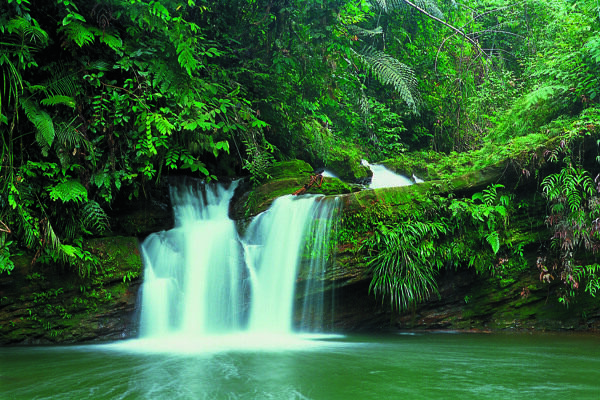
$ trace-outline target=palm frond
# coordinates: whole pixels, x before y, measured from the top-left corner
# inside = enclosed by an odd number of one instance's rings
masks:
[[[83,136],[76,128],[74,124],[76,118],[67,123],[64,122],[58,123],[55,129],[55,141],[57,141],[65,147],[70,148],[84,144],[87,144]]]
[[[4,26],[8,34],[16,34],[22,37],[27,41],[31,43],[36,44],[39,46],[44,46],[48,41],[48,35],[39,25],[36,20],[32,19],[28,20],[23,17],[17,17],[8,21]]]
[[[2,69],[3,85],[2,90],[0,90],[0,115],[3,111],[3,107],[10,107],[10,104],[18,103],[19,96],[23,89],[23,83],[21,75],[18,69],[10,59],[6,53],[0,53],[0,68]]]
[[[424,301],[437,291],[437,283],[434,277],[442,264],[436,254],[437,250],[434,240],[447,232],[445,226],[440,223],[414,221],[398,225],[392,229],[381,227],[367,243],[374,255],[368,257],[368,265],[373,275],[369,290],[377,296],[379,295],[383,298],[389,297],[391,306],[401,311],[405,310],[414,304]]]
[[[41,88],[48,98],[59,96],[69,97],[73,99],[73,107],[75,102],[74,99],[80,91],[80,85],[77,74],[74,72],[69,70],[63,63],[59,62],[51,72],[51,78],[44,82]]]

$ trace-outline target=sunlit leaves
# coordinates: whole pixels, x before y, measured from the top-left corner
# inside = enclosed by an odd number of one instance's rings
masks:
[[[59,200],[64,203],[68,202],[72,202],[79,203],[86,202],[88,198],[88,193],[84,186],[79,182],[74,180],[70,180],[59,184],[51,188],[49,193],[50,197],[53,201]]]

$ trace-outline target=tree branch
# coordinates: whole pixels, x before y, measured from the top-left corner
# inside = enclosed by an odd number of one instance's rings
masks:
[[[461,36],[471,43],[477,50],[477,51],[483,55],[486,55],[477,42],[471,38],[462,31],[429,13],[415,4],[408,0],[403,0],[405,3],[416,10],[429,18],[434,20],[439,23],[447,27],[452,30],[457,34]]]

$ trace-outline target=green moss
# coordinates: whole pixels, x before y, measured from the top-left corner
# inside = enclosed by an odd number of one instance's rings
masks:
[[[346,147],[347,148],[336,147],[331,150],[326,165],[327,169],[331,170],[334,174],[344,181],[355,183],[363,183],[371,177],[372,173],[370,169],[362,164],[362,153],[357,150],[359,149]]]
[[[297,178],[303,176],[309,176],[313,171],[313,167],[305,161],[299,160],[292,160],[290,161],[282,161],[271,164],[268,168],[266,172],[270,177],[267,181],[273,180],[277,180],[293,178]]]

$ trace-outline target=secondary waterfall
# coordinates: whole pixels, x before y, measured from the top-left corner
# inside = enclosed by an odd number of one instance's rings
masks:
[[[235,223],[228,216],[228,206],[238,183],[229,186],[202,184],[196,186],[172,187],[171,194],[175,218],[175,228],[150,235],[141,246],[145,264],[145,276],[142,290],[141,337],[148,338],[181,335],[197,337],[235,333],[255,333],[288,334],[293,332],[294,315],[302,317],[298,329],[308,331],[322,331],[323,297],[323,283],[331,230],[335,224],[336,200],[318,196],[284,196],[275,200],[270,209],[256,217],[248,226],[243,235],[238,234]],[[296,281],[304,282],[304,304],[295,310]]]
[[[394,173],[382,165],[368,163],[365,159],[361,163],[369,168],[370,168],[373,173],[372,180],[369,186],[370,189],[405,186],[411,185],[415,183],[408,178],[402,175]]]

